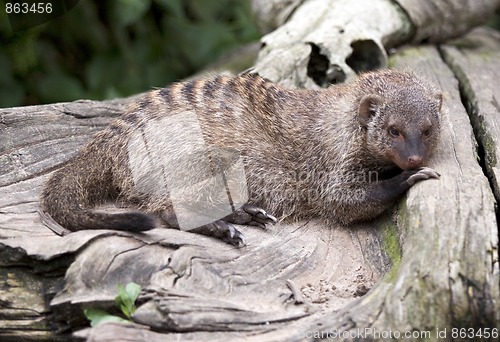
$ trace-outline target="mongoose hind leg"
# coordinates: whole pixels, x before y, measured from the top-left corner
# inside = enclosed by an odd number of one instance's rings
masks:
[[[221,219],[205,225],[189,230],[191,232],[208,236],[218,238],[230,244],[240,247],[245,246],[245,240],[243,234],[232,225],[234,224],[259,226],[257,227],[265,228],[268,223],[274,224],[278,221],[275,217],[269,214],[264,210],[256,206],[248,204],[246,204],[231,214]],[[180,229],[179,223],[175,214],[172,210],[164,210],[160,215],[163,221],[171,228]]]
[[[278,221],[275,217],[269,214],[263,209],[251,204],[244,204],[242,207],[222,219],[206,225],[196,228],[190,231],[197,233],[218,238],[228,243],[238,247],[242,247],[246,245],[245,239],[242,233],[232,225],[234,224],[259,226],[257,227],[265,228],[268,223],[274,224]]]
[[[223,220],[217,220],[217,221],[195,228],[189,231],[191,232],[208,236],[218,238],[225,242],[233,245],[237,247],[242,247],[246,245],[245,239],[242,233],[237,229],[230,223],[228,223]]]
[[[190,232],[220,239],[227,243],[240,247],[245,246],[245,240],[242,233],[238,230],[230,223],[223,220],[217,220],[217,221],[198,227],[187,230]],[[177,229],[181,229],[176,216],[174,212],[168,211],[164,211],[160,216],[165,223],[171,228]]]
[[[245,245],[245,240],[242,233],[229,222],[224,221],[224,219],[218,220],[211,223],[187,230],[189,232],[203,235],[220,239],[225,242],[238,247],[241,247]],[[177,229],[181,229],[181,228],[176,215],[172,210],[165,210],[160,215],[161,219],[166,223],[169,228]]]

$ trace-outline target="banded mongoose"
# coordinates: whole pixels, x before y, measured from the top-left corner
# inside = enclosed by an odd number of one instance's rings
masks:
[[[219,76],[173,84],[169,87],[152,91],[130,106],[125,114],[102,131],[72,159],[49,178],[41,197],[41,210],[70,231],[86,229],[110,229],[132,231],[142,231],[154,228],[162,221],[175,228],[180,226],[172,194],[176,189],[172,177],[185,177],[183,200],[202,206],[213,200],[213,194],[203,188],[206,176],[199,169],[206,159],[211,166],[212,174],[224,174],[240,157],[245,177],[248,200],[245,205],[230,203],[233,213],[202,225],[192,231],[217,237],[236,245],[244,245],[244,237],[232,224],[266,225],[280,219],[319,216],[344,225],[375,218],[389,207],[418,181],[439,177],[438,173],[425,166],[439,139],[442,96],[433,86],[422,81],[412,72],[387,69],[362,74],[351,83],[334,85],[323,90],[285,89],[257,75]],[[97,206],[109,200],[137,208],[131,212],[109,214],[97,211]],[[195,119],[189,124],[182,118]],[[173,167],[174,173],[164,169]]]

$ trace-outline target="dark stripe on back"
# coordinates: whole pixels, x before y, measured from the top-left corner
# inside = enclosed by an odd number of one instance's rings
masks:
[[[183,83],[183,87],[181,91],[182,93],[186,98],[190,104],[195,104],[196,102],[196,90],[195,86],[197,81],[193,80]]]
[[[230,79],[229,79],[227,83],[223,85],[222,92],[222,93],[224,100],[229,101],[234,98],[236,94],[241,83],[241,82],[240,78],[234,77]]]
[[[235,90],[236,91],[234,87],[234,79],[227,79],[225,83],[219,85],[220,92],[219,90],[220,95],[215,102],[218,103],[218,108],[224,112],[228,112],[228,113],[232,111],[232,106],[234,105],[233,100]]]
[[[138,123],[140,119],[139,118],[138,114],[135,112],[128,112],[123,116],[122,120],[128,124],[133,125],[134,125]]]
[[[139,109],[142,110],[143,110],[150,106],[151,102],[151,95],[152,94],[148,93],[140,99],[139,104]]]
[[[206,99],[212,99],[217,90],[221,87],[222,81],[222,76],[218,75],[215,79],[211,80],[206,80],[202,90],[203,98]]]
[[[168,88],[162,88],[159,93],[162,98],[164,99],[165,103],[171,103],[172,99],[172,95],[170,87],[166,87]]]
[[[249,75],[245,77],[246,79],[244,83],[244,86],[247,91],[254,92],[257,90],[261,82],[261,78],[256,75]]]
[[[244,88],[248,98],[251,104],[256,105],[257,105],[260,100],[263,98],[258,96],[259,90],[259,78],[257,75],[253,74],[251,75],[245,75],[245,80],[243,86]]]
[[[262,85],[264,89],[266,96],[267,101],[269,101],[269,103],[274,103],[276,98],[277,98],[277,91],[276,87],[272,84],[268,83],[263,83]]]

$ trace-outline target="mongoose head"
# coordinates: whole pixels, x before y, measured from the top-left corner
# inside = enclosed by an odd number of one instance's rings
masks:
[[[390,80],[375,89],[373,93],[366,94],[361,98],[358,111],[360,123],[366,133],[366,145],[369,151],[388,163],[392,163],[404,170],[415,169],[426,165],[431,154],[438,142],[440,133],[440,122],[442,99],[442,94],[417,80],[413,74],[405,74],[403,79]]]

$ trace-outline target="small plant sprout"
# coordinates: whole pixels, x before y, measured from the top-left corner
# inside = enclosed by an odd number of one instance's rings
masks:
[[[97,309],[85,309],[84,313],[87,318],[91,322],[91,326],[94,327],[101,323],[110,322],[125,323],[132,322],[131,317],[137,308],[135,303],[141,291],[141,286],[133,282],[129,282],[125,287],[119,283],[118,288],[118,294],[115,298],[115,304],[121,311],[125,317],[125,318],[111,314],[103,310]]]

